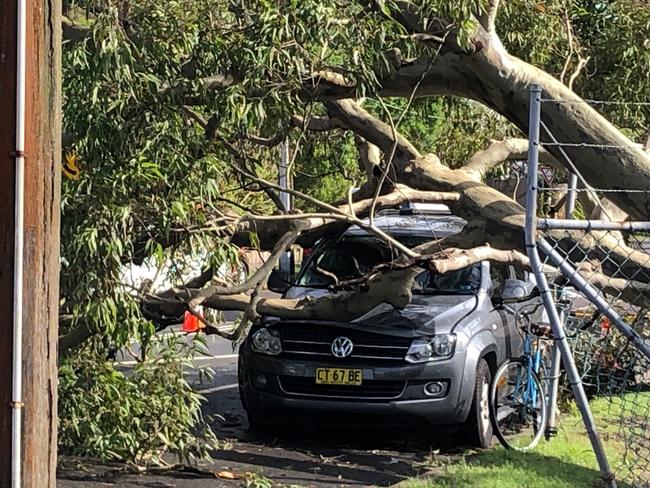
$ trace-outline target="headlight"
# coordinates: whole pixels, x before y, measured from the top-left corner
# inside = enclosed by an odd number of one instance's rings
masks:
[[[271,355],[279,355],[282,351],[281,341],[277,331],[266,328],[261,328],[252,334],[252,349],[256,352]]]
[[[456,342],[456,336],[453,334],[442,334],[427,339],[423,338],[414,340],[409,349],[405,358],[407,362],[417,363],[440,359],[448,358],[453,354]]]
[[[453,353],[456,341],[456,336],[453,334],[442,334],[434,337],[432,344],[433,352],[438,356],[442,356],[444,357],[452,355]]]

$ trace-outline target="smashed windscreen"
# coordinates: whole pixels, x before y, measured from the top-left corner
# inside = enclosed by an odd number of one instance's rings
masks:
[[[317,288],[323,288],[363,276],[372,270],[377,265],[391,261],[397,258],[399,254],[386,243],[373,237],[356,237],[327,242],[319,248],[303,269],[298,280],[298,286]],[[443,274],[433,274],[425,270],[416,277],[413,289],[414,294],[454,294],[475,293],[480,289],[481,273],[480,263],[467,268]],[[414,247],[425,241],[414,237],[410,242],[403,242],[410,247]]]
[[[307,264],[298,281],[298,285],[310,287],[324,287],[337,284],[344,281],[360,277],[369,272],[374,266],[393,260],[397,255],[391,247],[378,239],[369,237],[345,239],[321,246]]]
[[[473,294],[479,291],[481,283],[481,266],[479,262],[468,267],[462,269],[441,274],[434,274],[427,270],[416,277],[412,290],[414,294]]]

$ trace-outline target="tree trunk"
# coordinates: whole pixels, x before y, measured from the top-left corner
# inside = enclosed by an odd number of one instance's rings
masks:
[[[523,207],[506,195],[482,182],[480,171],[476,171],[477,161],[473,156],[467,165],[455,170],[443,165],[435,155],[430,154],[422,156],[406,139],[397,132],[393,133],[388,125],[370,114],[352,100],[328,101],[328,111],[348,128],[379,147],[386,154],[390,153],[394,144],[398,145],[392,164],[395,180],[418,190],[454,192],[460,196],[457,200],[448,202],[454,213],[468,220],[468,225],[460,235],[445,239],[445,246],[468,248],[487,244],[500,249],[524,249],[524,233],[525,213]],[[597,233],[592,236],[621,264],[632,265],[650,271],[647,254],[630,249],[611,233]],[[579,232],[572,234],[574,242],[587,252],[594,247],[595,241],[589,236]],[[420,252],[431,252],[440,246],[436,241],[429,246],[421,246]],[[491,155],[483,150],[483,154],[488,160]],[[561,231],[557,237],[561,240],[564,236]]]
[[[57,390],[57,354],[60,187],[61,93],[60,88],[61,5],[59,0],[27,0],[27,29],[25,171],[23,333],[22,488],[44,488],[56,486],[57,422],[56,418]],[[0,343],[0,399],[2,406],[0,413],[0,445],[4,449],[0,460],[0,486],[11,486],[10,457],[11,410],[8,406],[11,396],[13,272],[15,175],[15,160],[10,155],[15,147],[16,0],[0,0],[0,104],[4,109],[0,116],[0,226],[3,230],[0,245],[0,327],[4,328],[3,339]]]
[[[541,118],[558,142],[588,145],[577,147],[563,147],[564,151],[589,184],[596,188],[623,190],[650,188],[650,155],[626,137],[592,107],[553,76],[507,53],[495,33],[488,33],[479,25],[472,37],[473,51],[455,45],[453,39],[441,49],[442,54],[434,60],[428,57],[405,61],[392,75],[382,80],[379,95],[410,97],[414,90],[417,97],[448,95],[474,99],[503,115],[526,134],[528,130],[529,102],[530,88],[534,85],[541,86],[543,99],[557,100],[559,102],[545,101],[542,105]],[[650,194],[622,192],[605,195],[633,219],[642,220],[647,218],[650,208]],[[355,88],[332,80],[316,95],[324,99],[339,99],[353,96]],[[567,166],[567,162],[558,147],[553,145],[545,147],[562,165]],[[543,143],[551,142],[549,135],[542,129],[540,138]],[[362,135],[362,130],[352,129]]]
[[[557,79],[533,66],[514,57],[501,53],[493,46],[475,55],[475,60],[469,67],[481,81],[481,100],[506,117],[526,133],[528,129],[528,108],[529,90],[533,84],[542,86],[542,98],[559,101],[542,102],[541,119],[559,142],[614,147],[563,147],[564,151],[589,183],[596,188],[623,190],[650,188],[650,158],[642,149],[627,138],[607,120]],[[634,219],[645,220],[650,213],[650,200],[647,193],[632,193],[624,191],[605,195]],[[545,146],[562,165],[568,165],[558,146]],[[542,128],[540,141],[548,143],[552,141],[549,136]]]

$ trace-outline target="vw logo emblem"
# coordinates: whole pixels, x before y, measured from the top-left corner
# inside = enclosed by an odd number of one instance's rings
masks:
[[[342,336],[337,338],[332,342],[331,349],[333,356],[340,358],[344,358],[350,355],[353,349],[353,344],[351,340],[346,337]]]

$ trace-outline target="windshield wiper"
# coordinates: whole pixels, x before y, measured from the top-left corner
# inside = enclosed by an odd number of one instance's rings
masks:
[[[412,290],[412,294],[425,295],[473,295],[477,293],[477,291],[467,290],[437,289],[435,288],[422,288]]]
[[[293,285],[293,286],[305,288],[318,289],[328,289],[332,286],[334,285],[331,284],[326,284],[318,283],[314,284],[308,283],[303,284],[297,283]]]

